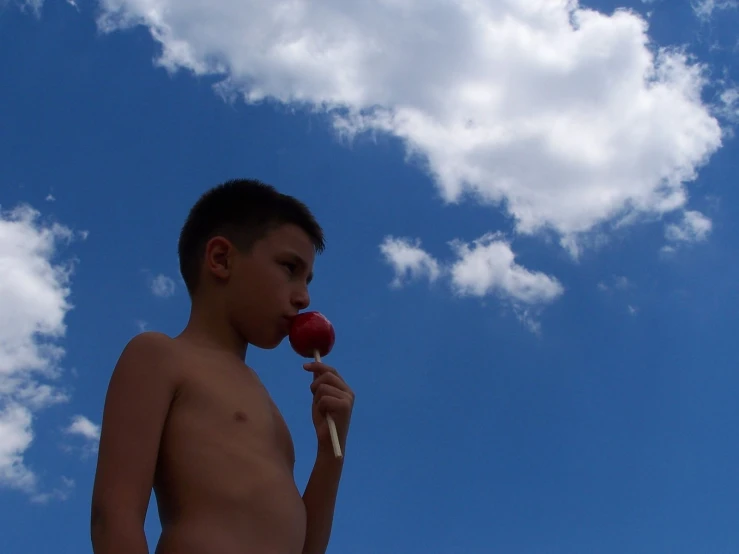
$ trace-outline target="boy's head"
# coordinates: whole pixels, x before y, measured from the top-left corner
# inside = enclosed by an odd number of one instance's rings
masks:
[[[181,231],[178,246],[181,273],[189,294],[193,300],[200,296],[221,303],[230,324],[235,325],[250,343],[266,348],[275,346],[287,335],[287,319],[309,304],[307,285],[311,278],[315,253],[324,250],[323,231],[308,208],[299,200],[279,192],[273,187],[256,180],[230,180],[207,191],[193,206]]]

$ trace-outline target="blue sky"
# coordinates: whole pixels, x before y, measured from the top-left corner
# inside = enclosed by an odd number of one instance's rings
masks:
[[[122,0],[9,2],[0,7],[0,209],[0,490],[4,553],[89,553],[88,522],[96,439],[108,378],[123,345],[142,328],[178,333],[188,314],[187,295],[177,272],[176,239],[188,208],[206,188],[231,177],[258,177],[309,203],[326,229],[328,248],[317,262],[311,305],[334,322],[338,342],[327,360],[338,368],[358,394],[330,553],[387,553],[629,554],[738,552],[737,353],[735,331],[739,322],[738,202],[739,146],[733,134],[739,121],[738,10],[735,2],[680,1],[568,3],[487,0],[464,11],[456,4],[397,2],[366,4],[318,2],[312,12],[278,10],[285,2]],[[298,483],[304,485],[314,460],[308,377],[287,342],[272,352],[254,350],[248,355],[285,415],[296,443]],[[146,526],[152,552],[159,529],[153,502]],[[669,48],[659,59],[647,55],[660,47]]]

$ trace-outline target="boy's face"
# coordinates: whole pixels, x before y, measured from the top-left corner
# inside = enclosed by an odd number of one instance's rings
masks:
[[[260,348],[274,348],[289,334],[290,318],[308,307],[310,301],[308,286],[312,278],[315,250],[310,238],[299,226],[286,224],[276,228],[254,244],[248,252],[234,251],[226,285],[226,298],[231,323],[252,344]]]

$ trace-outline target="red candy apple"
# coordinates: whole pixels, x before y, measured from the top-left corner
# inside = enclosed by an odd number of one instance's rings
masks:
[[[292,347],[300,356],[308,358],[314,358],[316,350],[321,356],[325,356],[330,352],[334,345],[335,339],[335,334],[333,326],[327,318],[318,312],[314,311],[302,313],[293,318],[291,325],[289,336],[289,340]]]

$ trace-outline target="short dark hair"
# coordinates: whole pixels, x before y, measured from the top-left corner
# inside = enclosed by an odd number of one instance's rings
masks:
[[[279,226],[285,224],[295,224],[304,230],[312,240],[317,253],[322,252],[325,246],[323,231],[308,207],[296,198],[279,192],[273,186],[254,179],[233,179],[216,186],[204,193],[191,209],[180,233],[178,244],[180,271],[191,298],[197,287],[206,244],[213,236],[223,236],[234,243],[241,250],[248,251],[254,243]]]

